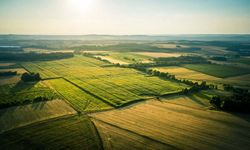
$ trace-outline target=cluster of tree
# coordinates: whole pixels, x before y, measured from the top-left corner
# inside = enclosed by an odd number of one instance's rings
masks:
[[[5,72],[0,72],[0,76],[8,76],[17,75],[17,72],[15,71],[7,71]]]
[[[38,73],[23,73],[21,77],[21,80],[25,82],[28,82],[37,81],[41,80],[40,74]]]
[[[200,83],[196,82],[188,81],[188,82],[191,86],[192,87],[188,89],[188,88],[183,89],[182,92],[185,94],[187,94],[200,91],[201,90],[206,90],[212,87],[210,86],[212,85],[207,85],[206,81],[202,81],[202,83],[198,84]],[[185,83],[187,82],[187,80],[184,82],[182,83]]]
[[[199,64],[203,63],[201,64],[211,63],[204,58],[205,57],[195,56],[181,56],[179,57],[172,57],[164,58],[166,57],[155,58],[154,61],[157,66],[166,65],[173,65],[190,64]]]
[[[178,66],[184,64],[211,64],[211,62],[207,61],[205,58],[197,56],[181,56],[179,57],[160,58],[155,58],[152,63],[135,63],[124,66],[124,67],[128,67],[133,68],[140,69],[153,67],[168,66]]]
[[[74,56],[73,53],[62,53],[58,52],[54,53],[36,53],[33,52],[29,53],[0,53],[0,61],[44,61],[60,59],[70,58]]]
[[[224,88],[226,90],[232,92],[232,95],[230,96],[215,96],[211,99],[210,103],[215,105],[218,108],[227,111],[247,112],[249,113],[250,111],[250,92],[246,89],[239,88],[235,88],[229,85],[225,85]]]
[[[172,80],[186,84],[191,86],[192,87],[188,89],[186,88],[182,91],[185,95],[186,94],[199,91],[201,90],[205,90],[211,88],[216,88],[218,87],[213,85],[209,85],[205,82],[207,81],[201,81],[203,82],[199,84],[198,82],[194,82],[189,80],[184,80],[178,79],[174,76],[176,75],[172,75],[166,72],[162,72],[155,70],[143,68],[138,68],[136,69],[144,72],[150,75],[157,76],[161,78],[169,79]]]
[[[33,102],[38,102],[50,100],[51,98],[46,97],[42,96],[39,96],[33,99],[26,99],[22,101],[19,101],[18,97],[17,100],[13,102],[1,103],[0,104],[0,109],[7,108],[13,106],[23,105],[32,103]]]
[[[215,56],[210,58],[211,60],[220,61],[227,61],[227,58],[222,56]]]
[[[96,59],[102,61],[106,63],[112,63],[108,61],[109,60],[103,59],[100,57],[95,57]],[[121,64],[116,64],[119,65]]]

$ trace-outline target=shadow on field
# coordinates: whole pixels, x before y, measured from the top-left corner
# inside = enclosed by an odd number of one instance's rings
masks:
[[[39,110],[37,109],[41,110],[47,102],[48,101],[40,101],[42,102],[38,102],[32,103],[32,108],[35,110]]]
[[[231,112],[226,112],[233,115],[246,121],[250,123],[250,114],[249,113],[245,113]]]
[[[200,100],[196,97],[192,95],[187,96],[194,102],[205,107],[208,105],[205,104]]]
[[[10,92],[21,92],[21,91],[30,89],[35,86],[38,82],[26,82],[21,81],[17,82],[11,89]]]

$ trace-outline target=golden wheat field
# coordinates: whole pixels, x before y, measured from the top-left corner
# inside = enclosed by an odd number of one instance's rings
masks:
[[[183,55],[187,55],[184,53],[170,53],[156,52],[135,52],[135,54],[144,55],[144,56],[148,56],[156,58],[161,57],[178,57]]]
[[[92,114],[91,116],[98,130],[101,134],[103,142],[108,147],[112,146],[120,148],[123,145],[119,145],[119,138],[114,138],[117,136],[122,136],[117,133],[117,129],[123,131],[122,135],[127,137],[127,142],[131,139],[136,138],[133,144],[125,146],[129,149],[132,148],[136,145],[137,141],[141,141],[142,137],[146,138],[145,142],[150,139],[152,141],[148,143],[159,145],[159,150],[164,145],[166,149],[170,148],[181,149],[238,149],[248,149],[250,146],[249,140],[250,140],[250,123],[244,119],[228,113],[208,110],[204,110],[171,103],[167,101],[159,101],[153,100],[130,107],[99,113]],[[140,149],[144,148],[142,143]]]

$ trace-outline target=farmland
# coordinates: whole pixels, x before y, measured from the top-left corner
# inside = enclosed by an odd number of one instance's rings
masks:
[[[241,68],[239,67],[223,65],[209,64],[197,64],[199,65],[187,64],[189,65],[184,65],[185,68],[200,72],[217,77],[223,78],[228,77],[240,75],[249,74],[250,72],[250,70],[248,69]]]
[[[95,129],[92,124],[88,119],[89,118],[82,116],[84,117],[72,117],[60,118],[53,120],[48,120],[50,121],[34,124],[8,131],[0,135],[1,149],[5,150],[12,149],[24,149],[22,150],[29,149],[79,149],[83,148],[90,149],[97,149],[97,150],[101,149],[100,142],[96,133]]]
[[[18,127],[27,125],[36,122],[44,120],[62,116],[67,115],[74,114],[76,113],[74,109],[73,109],[69,106],[62,100],[54,100],[50,101],[44,102],[39,102],[22,106],[17,106],[9,108],[1,109],[0,112],[0,125],[1,133],[4,131],[12,129]]]
[[[250,146],[249,139],[249,130],[250,126],[248,122],[233,115],[225,113],[202,110],[166,102],[164,101],[147,101],[149,102],[125,109],[110,111],[91,115],[93,121],[104,138],[103,140],[108,146],[113,144],[119,148],[116,149],[123,149],[128,146],[132,148],[138,145],[127,145],[124,147],[115,141],[116,139],[111,137],[116,136],[119,129],[124,131],[122,132],[118,132],[129,138],[124,141],[134,138],[137,139],[133,141],[140,141],[142,136],[148,139],[151,139],[151,144],[155,142],[159,145],[159,150],[163,145],[167,149],[219,149],[223,148],[230,149],[246,149]],[[140,145],[141,150],[144,145]],[[110,133],[108,129],[111,129]]]
[[[178,78],[182,79],[186,79],[200,81],[215,81],[221,79],[210,75],[209,75],[196,71],[182,67],[174,66],[170,66],[168,67],[164,67],[152,68],[158,70],[162,72],[166,72],[174,75]]]
[[[48,87],[44,86],[41,82],[35,83],[36,82],[27,83],[23,82],[19,82],[15,84],[9,84],[1,86],[0,87],[0,106],[3,108],[12,106],[25,104],[30,103],[39,99],[50,100],[58,98],[58,96],[55,92],[51,91]]]
[[[102,62],[95,59],[82,56],[76,56],[75,58],[56,61],[31,63],[24,63],[23,66],[31,72],[39,72],[43,78],[47,78],[62,77],[74,84],[85,91],[85,92],[90,93],[99,99],[105,101],[113,106],[120,106],[126,103],[133,101],[139,100],[149,96],[162,95],[175,92],[181,91],[183,88],[188,87],[187,85],[165,80],[162,80],[157,77],[152,77],[137,71],[133,69],[129,69],[114,67],[101,67],[106,64]],[[93,90],[96,93],[92,93]]]
[[[15,53],[4,51],[8,55],[9,61],[3,55],[0,59],[0,72],[5,72],[0,78],[0,135],[1,149],[95,149],[106,150],[163,149],[236,149],[244,150],[250,147],[250,132],[249,114],[237,110],[224,108],[237,108],[238,105],[247,107],[250,87],[250,73],[248,63],[249,56],[244,56],[233,47],[230,51],[230,46],[246,46],[244,42],[200,41],[194,37],[194,41],[184,40],[176,40],[166,41],[165,36],[125,36],[91,37],[79,36],[48,36],[30,36],[31,40],[23,40],[26,36],[20,39],[12,35],[5,40],[0,41],[12,45],[21,45],[23,52]],[[25,75],[31,76],[34,74],[41,76],[34,80],[24,80]],[[8,75],[7,71],[18,71],[13,75]],[[116,40],[123,37],[129,40]],[[132,38],[143,38],[137,41]],[[81,40],[83,38],[96,40]]]
[[[143,55],[145,56],[157,58],[162,57],[178,57],[184,55],[188,55],[184,53],[168,53],[154,52],[136,52],[136,54]]]
[[[60,94],[65,100],[73,106],[76,110],[81,111],[93,111],[107,109],[113,108],[111,106],[96,98],[83,91],[77,87],[62,79],[56,79],[54,80],[42,81],[49,87],[50,87]]]

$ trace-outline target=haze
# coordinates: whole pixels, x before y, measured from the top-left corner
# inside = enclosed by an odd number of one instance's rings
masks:
[[[211,0],[207,1],[199,0],[128,0],[45,0],[41,1],[33,0],[0,0],[0,34],[69,34],[73,35],[84,34],[246,34],[250,33],[250,1],[246,0]]]

